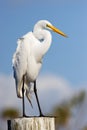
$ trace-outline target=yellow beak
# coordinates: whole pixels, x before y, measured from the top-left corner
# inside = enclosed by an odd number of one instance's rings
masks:
[[[67,35],[52,25],[48,25],[47,23],[47,27],[48,27],[55,32],[65,37],[67,37]]]

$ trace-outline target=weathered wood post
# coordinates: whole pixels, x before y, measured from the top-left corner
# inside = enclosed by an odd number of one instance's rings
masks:
[[[55,118],[53,117],[30,117],[28,118],[25,117],[21,118],[17,118],[10,120],[8,120],[8,130],[55,130]]]

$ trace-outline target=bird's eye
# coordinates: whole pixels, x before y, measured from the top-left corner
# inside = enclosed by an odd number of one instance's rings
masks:
[[[48,23],[47,25],[46,23],[46,27],[49,27]]]
[[[46,27],[51,30],[50,24],[46,24]]]

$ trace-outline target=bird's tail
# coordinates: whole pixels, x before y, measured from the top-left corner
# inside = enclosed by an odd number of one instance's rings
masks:
[[[26,86],[26,96],[28,100],[31,105],[32,109],[33,107],[31,100],[33,91],[31,84],[28,85],[30,86]]]
[[[28,86],[25,82],[24,87],[24,96],[25,94],[28,100],[31,105],[32,109],[33,107],[31,100],[33,91],[32,89],[32,86],[29,84]],[[22,89],[22,84],[24,83],[21,82],[19,83],[18,83],[16,87],[17,95],[19,98],[23,98]]]

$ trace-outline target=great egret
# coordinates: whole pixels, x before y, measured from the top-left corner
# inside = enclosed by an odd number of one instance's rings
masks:
[[[49,22],[46,20],[41,20],[37,22],[34,27],[33,32],[29,32],[22,37],[18,39],[17,44],[18,42],[18,45],[15,53],[14,53],[12,62],[13,64],[14,75],[16,86],[17,95],[19,98],[23,98],[23,116],[25,116],[24,98],[24,94],[25,94],[32,106],[32,104],[30,98],[31,89],[30,85],[33,81],[34,85],[34,91],[36,98],[40,114],[40,116],[43,116],[40,106],[37,93],[36,86],[36,80],[39,73],[40,69],[42,65],[42,61],[43,57],[46,53],[50,47],[52,39],[51,33],[47,30],[52,30],[57,33],[65,37],[67,37],[68,36],[61,31],[55,27]]]

